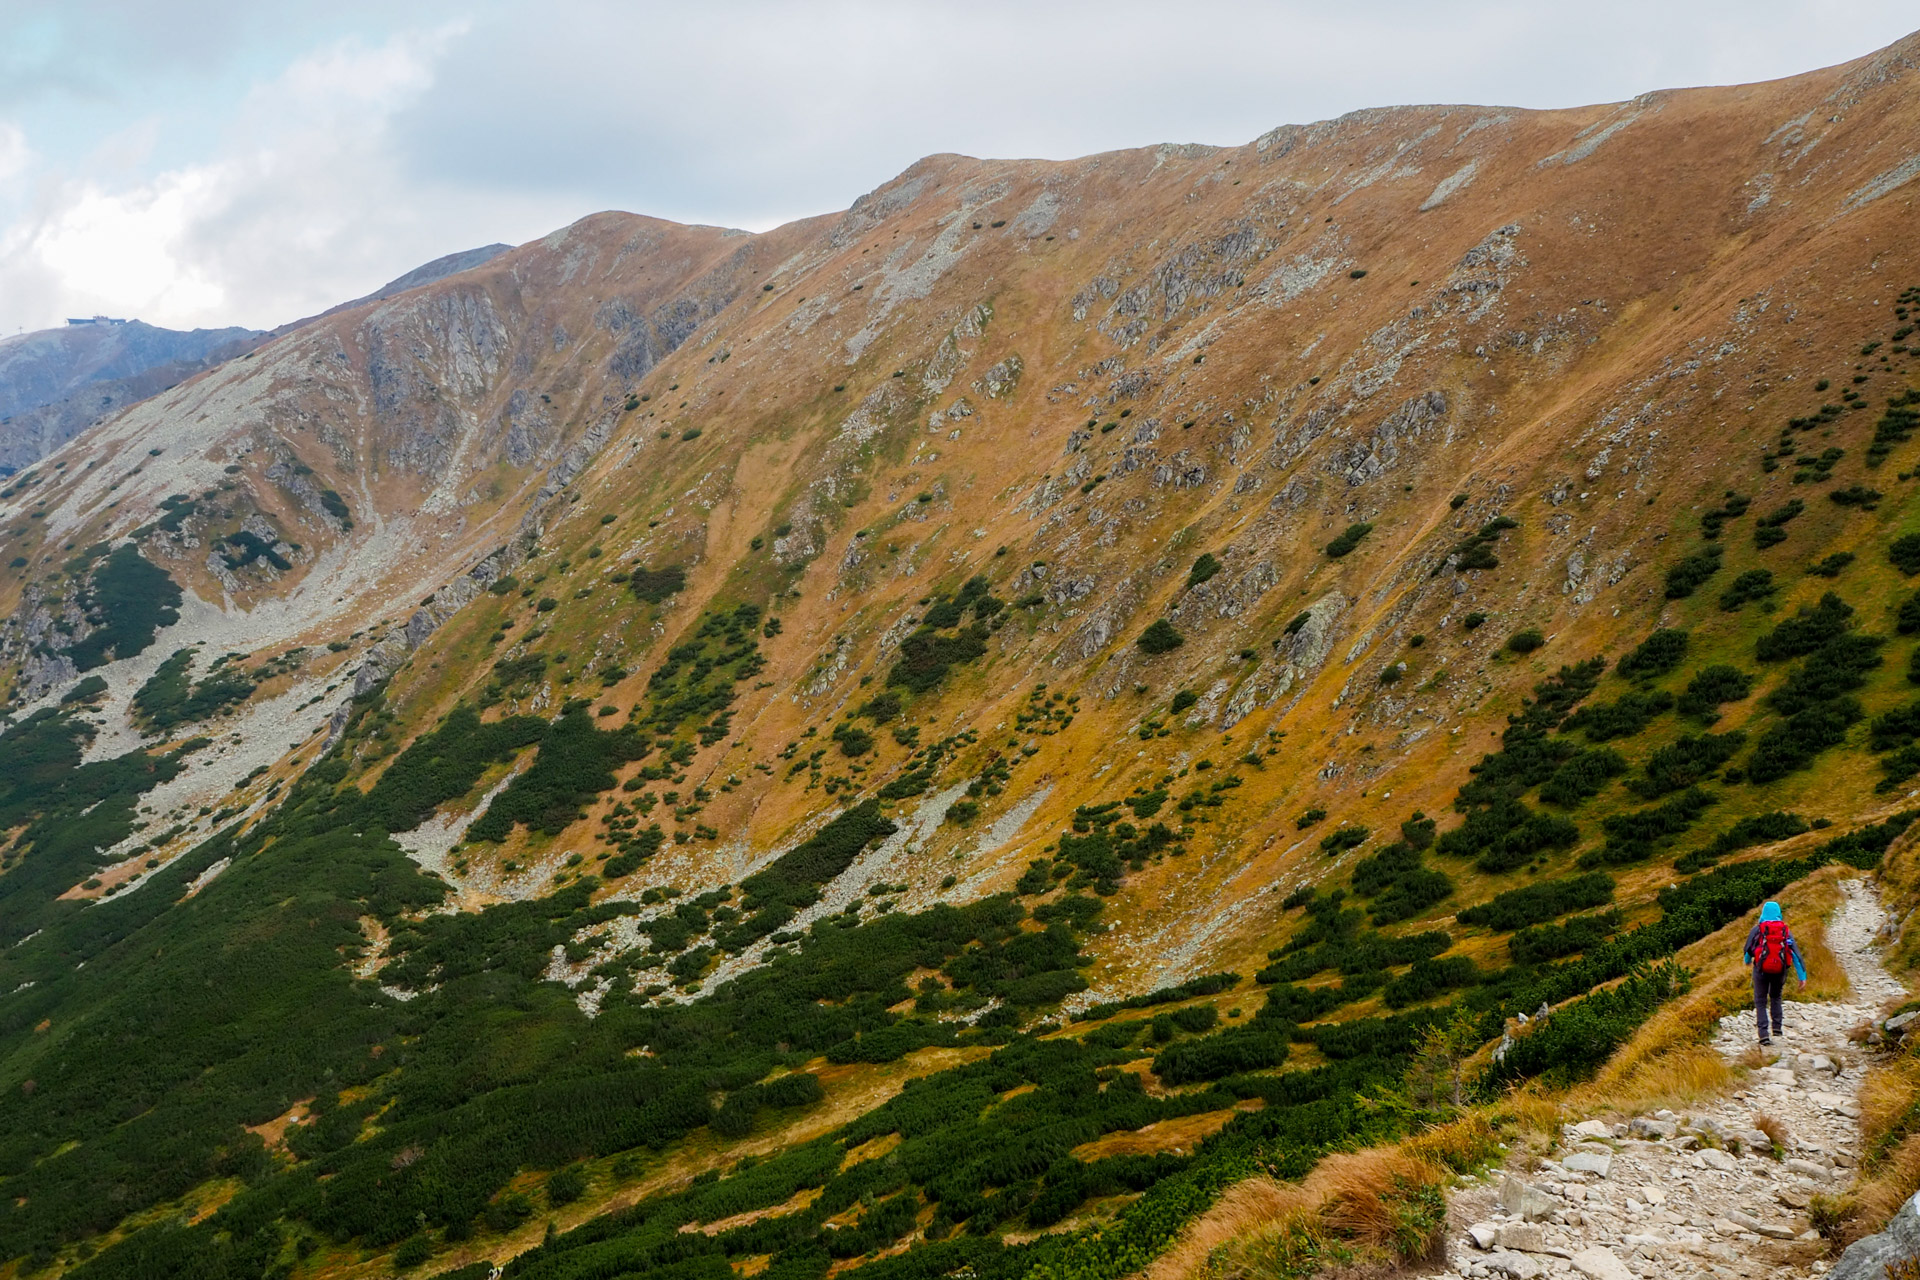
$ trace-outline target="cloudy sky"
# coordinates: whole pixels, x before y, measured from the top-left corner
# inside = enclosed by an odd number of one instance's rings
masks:
[[[1618,0],[1582,7],[1539,0],[1098,0],[1094,4],[1043,0],[813,0],[802,2],[593,0],[0,0],[0,335],[98,311],[172,326],[273,325],[351,298],[439,254],[494,241],[518,243],[606,207],[753,229],[844,206],[927,152],[1062,157],[1167,140],[1239,144],[1278,124],[1327,118],[1365,105],[1469,101],[1545,108],[1617,100],[1651,88],[1761,80],[1857,57],[1920,27],[1912,0]]]

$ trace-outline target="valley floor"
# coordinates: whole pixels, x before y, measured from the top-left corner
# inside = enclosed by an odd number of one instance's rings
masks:
[[[1749,1067],[1728,1094],[1686,1112],[1588,1119],[1564,1125],[1557,1153],[1527,1169],[1495,1171],[1490,1184],[1457,1193],[1450,1211],[1449,1265],[1434,1280],[1531,1280],[1545,1276],[1615,1280],[1676,1274],[1733,1277],[1825,1274],[1831,1266],[1805,1212],[1813,1195],[1842,1191],[1860,1157],[1859,1095],[1867,1067],[1847,1034],[1908,994],[1880,963],[1876,943],[1885,915],[1870,882],[1842,882],[1843,901],[1827,923],[1827,944],[1846,972],[1852,991],[1846,1002],[1788,1002],[1785,1034],[1759,1053],[1751,1009],[1722,1017],[1712,1044],[1728,1061]],[[1758,1127],[1775,1129],[1777,1153]]]

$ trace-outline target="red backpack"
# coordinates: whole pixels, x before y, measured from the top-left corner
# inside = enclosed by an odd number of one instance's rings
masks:
[[[1761,971],[1768,974],[1781,973],[1786,968],[1788,928],[1784,921],[1766,921],[1759,924],[1759,936],[1756,954]]]

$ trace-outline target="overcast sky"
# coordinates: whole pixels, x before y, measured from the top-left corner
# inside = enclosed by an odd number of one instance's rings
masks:
[[[274,325],[360,294],[437,255],[494,241],[522,242],[602,208],[756,229],[844,206],[928,152],[1060,158],[1169,140],[1239,144],[1278,124],[1306,122],[1373,105],[1450,101],[1548,108],[1622,99],[1647,89],[1768,79],[1861,56],[1920,26],[1913,0],[1621,0],[1578,6],[1546,0],[1170,0],[1166,3],[967,0],[652,3],[605,0],[0,0],[0,335],[100,312],[173,326]]]

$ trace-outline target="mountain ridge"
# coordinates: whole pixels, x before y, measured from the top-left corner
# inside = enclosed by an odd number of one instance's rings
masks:
[[[1875,858],[1902,832],[1919,35],[1863,60],[1760,85],[1545,112],[1463,106],[1370,109],[1233,147],[1145,147],[1063,162],[924,157],[844,211],[752,235],[600,213],[429,285],[324,316],[105,421],[0,491],[0,524],[16,558],[0,588],[11,725],[0,752],[66,732],[111,799],[85,846],[60,844],[38,792],[0,875],[0,1156],[27,1205],[0,1224],[0,1250],[132,1275],[141,1251],[202,1247],[139,1230],[83,1265],[78,1246],[123,1229],[60,1180],[114,1178],[142,1205],[188,1204],[287,1274],[361,1273],[411,1248],[439,1268],[526,1254],[526,1274],[585,1275],[588,1247],[629,1250],[635,1266],[775,1266],[810,1275],[863,1256],[876,1274],[1125,1274],[1234,1169],[1310,1167],[1332,1132],[1374,1132],[1352,1101],[1399,1069],[1408,1035],[1460,1009],[1497,1027],[1694,940],[1672,894],[1718,905],[1798,858]],[[262,947],[332,1026],[309,1063],[246,1061],[196,1152],[254,1152],[235,1132],[280,1125],[255,1156],[201,1154],[163,1181],[72,1098],[93,1080],[61,1046],[136,1017],[95,986],[171,949]],[[993,1110],[991,1133],[917,1129],[914,1090]],[[247,1037],[286,1015],[249,986],[211,1022]],[[799,1200],[670,1261],[660,1241]],[[543,1098],[539,1142],[494,1117],[507,1098]],[[319,902],[312,939],[274,914],[283,902]],[[78,1145],[64,1166],[26,1135],[50,1125]],[[943,1181],[971,1143],[1006,1166]],[[195,1199],[235,1176],[244,1216]],[[528,1194],[574,1234],[543,1242]],[[143,1099],[157,1117],[187,1105],[185,1085]],[[1136,1134],[1126,1157],[1092,1154],[1101,1135]]]

